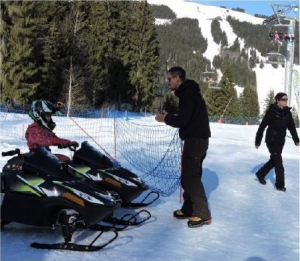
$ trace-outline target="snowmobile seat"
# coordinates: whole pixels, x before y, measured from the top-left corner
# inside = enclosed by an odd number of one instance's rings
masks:
[[[59,159],[59,161],[66,163],[70,163],[71,161],[71,160],[68,156],[61,154],[55,154],[57,153],[53,154]]]
[[[27,173],[33,174],[37,174],[38,173],[41,175],[49,176],[57,178],[64,180],[68,179],[66,175],[68,174],[64,171],[64,170],[62,162],[53,154],[44,147],[40,146],[34,151],[36,152],[32,153],[31,153],[26,156],[23,165],[23,171]]]

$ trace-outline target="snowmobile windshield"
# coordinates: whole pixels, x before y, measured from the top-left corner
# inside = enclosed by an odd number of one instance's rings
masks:
[[[81,143],[81,148],[74,153],[73,162],[76,163],[82,163],[95,166],[101,169],[113,167],[113,164],[110,159],[92,146],[86,141],[85,141]]]

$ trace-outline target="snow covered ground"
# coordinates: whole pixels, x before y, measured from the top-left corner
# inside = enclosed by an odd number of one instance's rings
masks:
[[[14,223],[7,225],[1,232],[1,261],[47,260],[56,261],[66,260],[79,261],[86,260],[117,261],[143,261],[199,260],[212,261],[220,260],[229,261],[299,261],[299,147],[295,146],[288,133],[283,154],[286,178],[286,193],[274,190],[274,174],[273,170],[267,177],[267,186],[259,184],[254,174],[270,156],[264,143],[257,151],[254,146],[254,139],[258,126],[243,125],[232,125],[211,123],[212,136],[207,157],[204,162],[204,170],[203,179],[212,214],[212,224],[201,228],[188,228],[185,220],[177,220],[171,216],[173,211],[180,208],[179,195],[179,189],[168,197],[161,197],[153,204],[145,208],[152,213],[151,219],[137,227],[131,227],[119,232],[119,237],[112,243],[100,251],[79,253],[70,251],[42,250],[33,249],[29,246],[33,241],[49,243],[62,241],[60,229],[41,228]],[[3,113],[1,119],[0,152],[19,147],[22,151],[26,151],[26,145],[24,140],[2,135],[6,130],[10,130],[16,126],[3,121]],[[91,239],[85,231],[77,231],[74,239],[78,243],[90,243]],[[141,124],[157,124],[153,117],[143,118]],[[5,163],[8,158],[0,158],[0,169]],[[120,209],[119,213],[125,213],[132,210]],[[126,165],[124,159],[119,158],[120,163]]]
[[[162,197],[152,205],[145,208],[152,213],[152,218],[142,225],[137,227],[130,227],[119,233],[119,237],[111,244],[99,252],[81,253],[68,251],[40,250],[34,249],[29,246],[33,241],[49,243],[62,241],[60,229],[39,228],[15,223],[9,224],[1,232],[1,261],[47,260],[52,261],[70,260],[133,261],[168,261],[175,260],[186,261],[195,260],[214,261],[218,260],[231,261],[299,261],[299,147],[295,146],[288,133],[283,155],[286,177],[287,193],[275,191],[274,186],[275,179],[273,170],[267,177],[267,186],[259,184],[254,174],[270,156],[264,143],[257,151],[254,146],[254,139],[258,126],[246,126],[211,123],[212,134],[208,154],[204,162],[204,170],[203,179],[212,214],[212,225],[199,228],[191,229],[186,226],[186,220],[177,220],[172,217],[173,211],[181,206],[179,189],[168,197]],[[236,37],[225,20],[227,15],[237,16],[242,21],[252,21],[257,24],[261,23],[261,19],[239,12],[229,11],[216,7],[210,7],[180,0],[147,0],[151,4],[160,4],[165,3],[180,17],[186,17],[197,18],[203,34],[208,40],[208,47],[205,56],[211,60],[219,52],[219,48],[212,40],[210,29],[211,19],[219,16],[223,19],[221,23],[221,28],[226,31],[229,44],[233,43]],[[260,105],[262,111],[265,99],[269,90],[273,89],[275,93],[284,90],[284,68],[275,69],[270,65],[265,65],[264,69],[256,68],[257,78],[257,87]],[[25,140],[5,135],[9,131],[15,133],[20,126],[16,125],[19,119],[10,122],[5,120],[7,115],[0,114],[0,152],[18,148],[22,151],[27,151]],[[76,243],[89,244],[92,238],[86,232],[78,231],[75,235]],[[152,117],[134,120],[142,124],[157,124]],[[7,159],[0,157],[1,170]],[[127,163],[123,158],[117,158],[124,167]],[[131,210],[120,209],[117,214],[126,213]],[[70,139],[77,138],[61,136]]]

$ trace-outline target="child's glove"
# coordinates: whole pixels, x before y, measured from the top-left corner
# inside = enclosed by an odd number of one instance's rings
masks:
[[[56,138],[53,140],[53,144],[57,146],[59,147],[57,148],[61,148],[59,149],[70,147],[70,146],[77,147],[79,146],[77,142],[75,141],[71,141],[66,139],[62,139]]]

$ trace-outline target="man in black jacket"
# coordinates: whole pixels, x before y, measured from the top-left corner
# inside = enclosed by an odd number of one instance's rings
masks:
[[[184,201],[181,209],[173,212],[174,217],[179,219],[188,218],[188,227],[197,227],[211,223],[211,214],[208,205],[206,194],[201,180],[202,174],[202,164],[207,152],[209,141],[211,135],[206,105],[200,92],[199,86],[195,81],[186,79],[186,72],[180,67],[172,67],[167,74],[167,79],[170,89],[179,99],[178,115],[174,115],[166,113],[157,115],[155,119],[159,122],[165,122],[166,124],[179,129],[179,136],[184,142],[182,158],[181,185],[184,191],[183,196]]]
[[[291,112],[290,113],[291,108],[286,106],[288,99],[287,94],[280,92],[275,97],[275,103],[270,105],[260,125],[256,134],[255,145],[256,149],[260,146],[265,128],[268,126],[266,133],[266,139],[265,139],[267,147],[270,153],[270,159],[256,174],[257,177],[260,183],[264,185],[266,184],[265,177],[268,173],[274,166],[275,169],[276,178],[275,187],[276,189],[285,192],[286,190],[285,186],[284,169],[282,159],[282,152],[285,142],[286,130],[288,129],[296,146],[299,146],[299,138],[296,130],[294,121]]]

